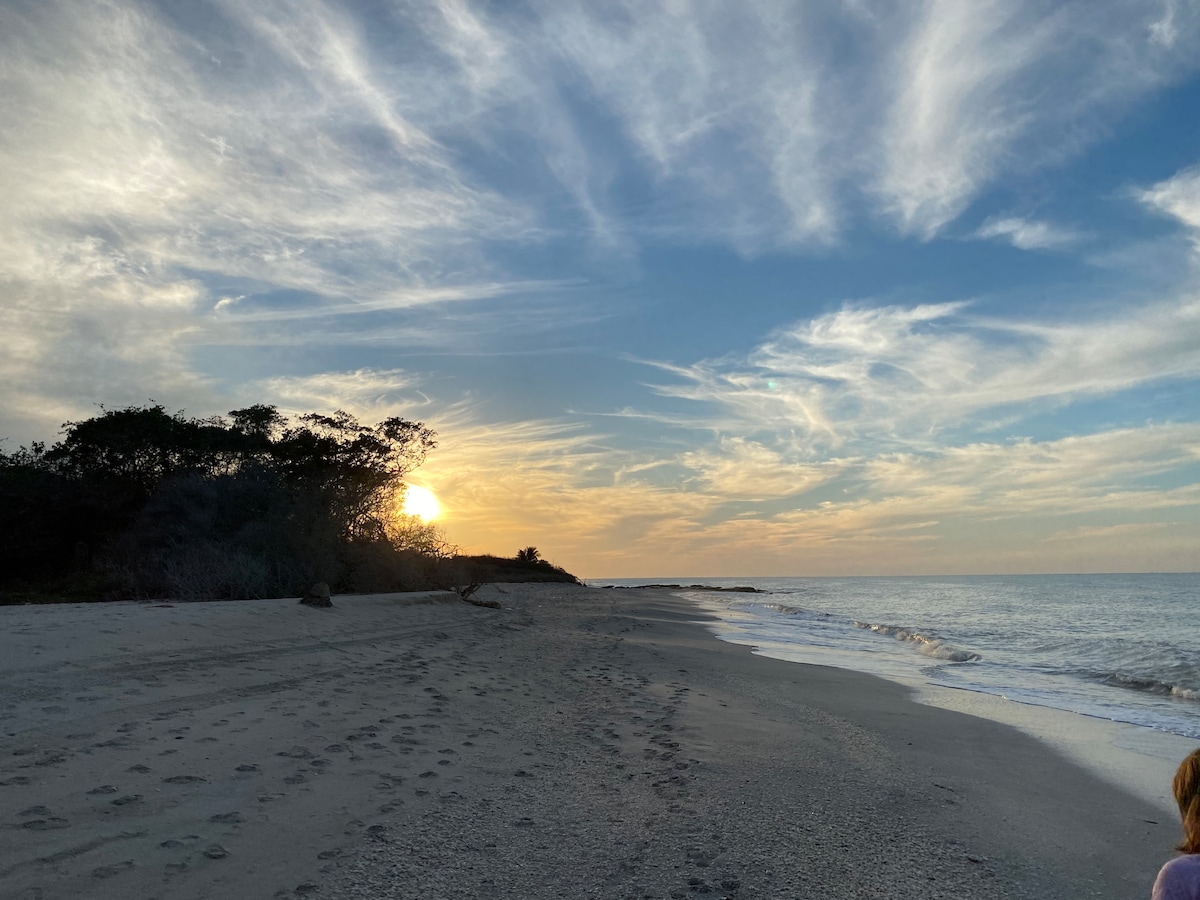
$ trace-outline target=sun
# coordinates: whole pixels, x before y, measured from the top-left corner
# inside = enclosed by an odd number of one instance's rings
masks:
[[[406,484],[403,506],[403,514],[411,516],[415,516],[427,522],[438,518],[442,512],[441,506],[434,493],[427,488],[418,485]]]

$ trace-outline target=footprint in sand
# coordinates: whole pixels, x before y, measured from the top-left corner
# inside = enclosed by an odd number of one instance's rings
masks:
[[[20,828],[33,831],[42,831],[57,830],[69,827],[68,820],[61,818],[52,817],[47,819],[34,819],[21,823]]]
[[[116,793],[119,789],[115,786],[111,785],[102,785],[87,791],[87,794],[92,795],[103,795]]]
[[[189,784],[206,783],[208,780],[200,776],[190,775],[178,775],[167,777],[162,779],[163,783],[172,784]]]
[[[300,759],[310,759],[314,757],[314,753],[301,746],[295,746],[287,750],[277,752],[276,756],[287,758]]]
[[[142,802],[143,796],[139,794],[134,794],[132,795],[126,795],[111,801],[111,805],[120,807]]]
[[[92,876],[103,879],[113,877],[131,869],[135,866],[133,860],[126,860],[112,865],[99,867],[92,870]]]

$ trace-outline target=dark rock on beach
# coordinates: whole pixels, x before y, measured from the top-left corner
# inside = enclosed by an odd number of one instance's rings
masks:
[[[304,596],[300,598],[300,603],[307,606],[319,608],[329,608],[333,606],[330,597],[330,589],[328,584],[323,582],[318,582],[312,586]]]

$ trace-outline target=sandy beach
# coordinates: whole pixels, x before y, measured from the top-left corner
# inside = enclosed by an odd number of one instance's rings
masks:
[[[447,594],[334,597],[334,609],[309,609],[289,600],[178,604],[125,603],[0,608],[0,896],[7,898],[577,898],[1144,898],[1178,834],[1162,807],[1116,788],[1009,725],[911,702],[906,688],[859,673],[761,658],[706,631],[701,610],[666,592],[504,584],[476,595],[501,602],[502,610],[472,607]]]

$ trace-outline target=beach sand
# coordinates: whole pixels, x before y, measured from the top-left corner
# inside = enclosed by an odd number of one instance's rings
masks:
[[[706,631],[701,610],[665,592],[597,590],[560,585],[502,585],[479,592],[507,608],[479,609],[446,594],[334,597],[335,609],[309,609],[291,601],[0,607],[0,896],[7,898],[264,898],[301,896],[351,898],[1144,898],[1179,829],[1160,806],[1116,788],[1009,725],[912,702],[904,687],[858,673],[761,658]]]

